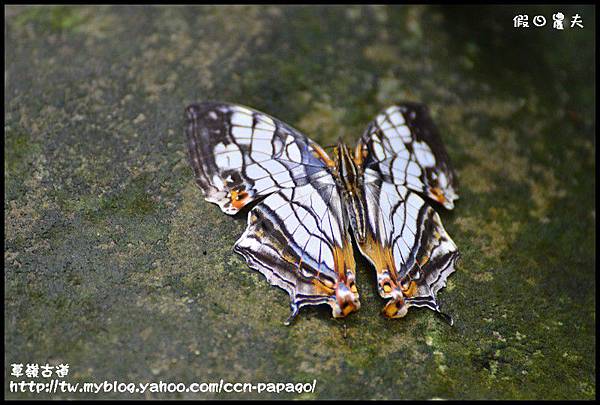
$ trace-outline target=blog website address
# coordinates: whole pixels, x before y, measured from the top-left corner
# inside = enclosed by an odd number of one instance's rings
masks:
[[[294,393],[298,394],[307,393],[314,393],[316,386],[316,380],[305,383],[279,382],[262,382],[254,383],[228,382],[221,379],[219,382],[207,382],[186,384],[158,381],[160,382],[141,383],[110,381],[105,381],[101,383],[88,382],[82,383],[71,383],[63,380],[53,379],[47,382],[23,381],[10,381],[10,393],[91,393],[95,394],[106,393],[137,393],[141,394],[150,393]]]

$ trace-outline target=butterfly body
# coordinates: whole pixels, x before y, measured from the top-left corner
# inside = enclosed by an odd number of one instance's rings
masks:
[[[330,304],[333,317],[344,317],[360,308],[359,295],[356,286],[356,268],[351,233],[360,251],[376,268],[379,296],[388,300],[382,313],[389,318],[404,317],[411,306],[424,307],[440,312],[436,299],[436,292],[445,285],[447,276],[453,272],[459,251],[444,229],[438,216],[426,198],[451,209],[456,198],[454,174],[450,167],[448,158],[426,109],[419,104],[405,103],[390,107],[371,123],[352,152],[345,144],[337,143],[331,157],[317,144],[297,130],[274,118],[246,107],[227,103],[206,102],[188,106],[186,130],[190,160],[198,185],[208,201],[218,204],[225,213],[233,215],[250,205],[247,228],[233,248],[245,258],[250,267],[262,273],[270,283],[287,291],[291,295],[292,319],[304,305]]]
[[[342,196],[342,200],[352,228],[356,240],[360,243],[364,243],[366,236],[366,212],[363,195],[363,175],[361,166],[357,164],[351,155],[347,146],[341,142],[334,148],[334,160],[336,169],[334,173],[336,179]]]

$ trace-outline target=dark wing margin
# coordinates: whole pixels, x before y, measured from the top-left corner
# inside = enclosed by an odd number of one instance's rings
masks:
[[[409,188],[443,205],[448,209],[452,209],[454,205],[454,200],[458,199],[456,174],[452,168],[449,157],[443,145],[438,131],[425,105],[417,103],[401,103],[390,107],[379,114],[369,125],[362,137],[358,147],[362,149],[363,165],[364,169],[371,169],[381,173],[385,181],[400,185],[405,185]]]

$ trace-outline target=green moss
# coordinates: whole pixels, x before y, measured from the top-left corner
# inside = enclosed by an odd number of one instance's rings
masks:
[[[28,7],[23,9],[15,18],[15,24],[20,25],[25,25],[29,23],[33,23],[39,26],[41,30],[59,31],[70,31],[85,23],[87,18],[80,13],[80,9],[74,7],[64,6],[54,6],[52,7]]]
[[[5,138],[4,151],[5,155],[4,170],[10,174],[15,174],[18,170],[24,166],[24,160],[29,152],[30,143],[25,135],[19,134],[14,134],[14,132],[7,132]]]
[[[113,216],[141,217],[153,212],[159,208],[157,203],[152,200],[147,188],[152,178],[148,175],[141,175],[133,180],[119,192],[115,192],[103,197],[97,198],[93,196],[87,196],[81,201],[84,212],[87,218],[94,221],[102,220],[108,217]]]
[[[5,195],[6,201],[14,200],[23,195],[27,190],[25,183],[30,174],[30,167],[33,165],[36,155],[40,152],[41,148],[39,144],[32,141],[24,132],[9,129],[5,131],[4,156],[5,156],[4,167],[5,189]]]

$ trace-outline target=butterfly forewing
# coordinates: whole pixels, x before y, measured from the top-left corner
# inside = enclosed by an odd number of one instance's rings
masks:
[[[250,203],[262,198],[249,212],[247,229],[235,245],[235,251],[244,256],[250,266],[264,274],[271,283],[287,291],[291,297],[292,317],[304,305],[330,304],[335,317],[344,316],[360,307],[354,279],[355,266],[350,238],[341,206],[340,194],[330,171],[331,161],[320,147],[298,131],[274,118],[246,107],[223,103],[206,102],[189,106],[186,110],[189,155],[197,183],[208,201],[218,204],[226,214],[234,214]]]
[[[187,118],[186,130],[190,160],[198,185],[205,194],[207,200],[218,204],[225,213],[234,215],[245,206],[258,198],[279,190],[305,184],[320,172],[326,174],[323,170],[327,165],[313,153],[314,149],[310,140],[296,130],[269,116],[242,106],[220,103],[207,102],[189,106],[186,110]]]
[[[369,125],[361,139],[361,145],[365,172],[373,171],[381,175],[384,180],[393,184],[404,185],[410,189],[418,192],[442,204],[449,209],[453,209],[454,201],[459,197],[456,193],[456,176],[450,164],[449,158],[442,143],[437,130],[425,106],[417,103],[405,103],[392,106],[379,114]]]

